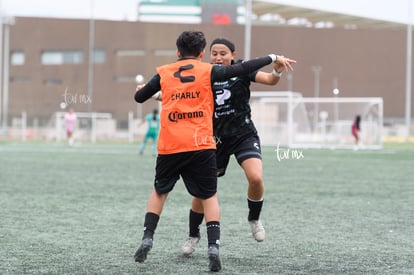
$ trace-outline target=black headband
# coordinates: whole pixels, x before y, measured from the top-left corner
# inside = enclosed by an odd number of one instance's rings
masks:
[[[210,46],[210,51],[212,47],[212,46],[216,44],[223,44],[227,46],[231,51],[232,52],[236,51],[235,50],[235,47],[233,43],[230,41],[224,38],[218,38],[214,40],[213,41]]]

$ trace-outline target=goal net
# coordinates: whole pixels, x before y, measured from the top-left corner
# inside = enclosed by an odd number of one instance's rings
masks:
[[[111,113],[82,112],[76,112],[77,119],[75,128],[74,135],[75,140],[89,141],[94,142],[98,140],[104,140],[112,138],[116,132],[116,120],[113,119]],[[50,121],[50,125],[53,132],[52,137],[57,141],[66,140],[66,135],[64,121],[65,112],[56,112],[52,117]]]
[[[383,145],[382,133],[383,117],[383,99],[367,97],[319,97],[302,97],[301,93],[293,92],[252,92],[250,102],[252,110],[252,117],[260,136],[263,145],[278,146],[276,145],[298,148],[354,148],[355,142],[351,129],[356,115],[361,115],[360,129],[361,128],[360,136],[362,143],[362,148],[369,149],[381,149]]]

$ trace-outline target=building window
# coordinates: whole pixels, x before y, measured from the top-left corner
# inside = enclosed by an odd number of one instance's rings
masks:
[[[102,64],[106,62],[106,54],[105,50],[99,49],[95,49],[93,52],[93,62],[96,64]]]
[[[23,51],[13,51],[12,50],[10,59],[11,65],[24,65],[25,61],[25,56]]]
[[[62,85],[62,81],[58,79],[47,79],[49,80],[44,80],[44,85],[47,86],[57,86]]]
[[[145,56],[145,50],[117,50],[116,53],[117,56],[123,56],[127,57],[134,56]]]
[[[155,56],[176,56],[176,50],[154,50],[154,52],[153,52]]]
[[[42,64],[45,65],[51,65],[72,64],[79,64],[83,63],[83,52],[79,50],[70,50],[66,51],[46,51],[42,52],[41,59]]]
[[[136,76],[119,75],[118,76],[114,76],[113,79],[117,82],[135,82]]]
[[[29,83],[31,82],[31,78],[30,77],[18,76],[12,76],[14,77],[10,77],[10,82],[13,83]]]

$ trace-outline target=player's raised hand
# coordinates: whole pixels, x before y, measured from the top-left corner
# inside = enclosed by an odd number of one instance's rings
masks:
[[[284,70],[289,71],[293,71],[293,67],[291,66],[294,64],[296,64],[296,60],[290,59],[290,58],[279,55],[278,54],[277,59],[274,63],[274,68],[277,72],[281,72]]]
[[[138,84],[136,87],[136,92],[143,88],[145,85],[146,84]]]

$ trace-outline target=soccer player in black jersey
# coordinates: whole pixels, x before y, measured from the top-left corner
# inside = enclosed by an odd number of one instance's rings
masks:
[[[361,116],[359,115],[357,115],[352,125],[352,135],[354,136],[355,140],[355,145],[354,150],[358,150],[361,146],[360,137],[360,126]]]
[[[277,61],[273,63],[273,71],[269,73],[261,71],[256,71],[244,76],[232,78],[225,81],[214,82],[213,89],[215,93],[215,108],[213,124],[214,128],[214,135],[217,141],[217,150],[216,154],[218,173],[219,177],[224,175],[229,162],[230,156],[234,154],[239,164],[243,168],[248,182],[247,201],[249,210],[248,219],[253,236],[259,243],[265,239],[265,230],[259,218],[263,204],[264,190],[260,142],[257,131],[251,118],[251,111],[249,103],[250,95],[250,81],[270,85],[277,85],[284,70],[293,70],[292,66],[296,61],[286,57],[277,55]],[[194,250],[200,238],[199,227],[204,217],[202,206],[198,198],[193,198],[189,218],[189,236],[182,248],[183,255],[190,255]],[[227,39],[219,38],[211,42],[210,51],[211,63],[216,64],[229,65],[235,63],[236,52],[234,44]]]

